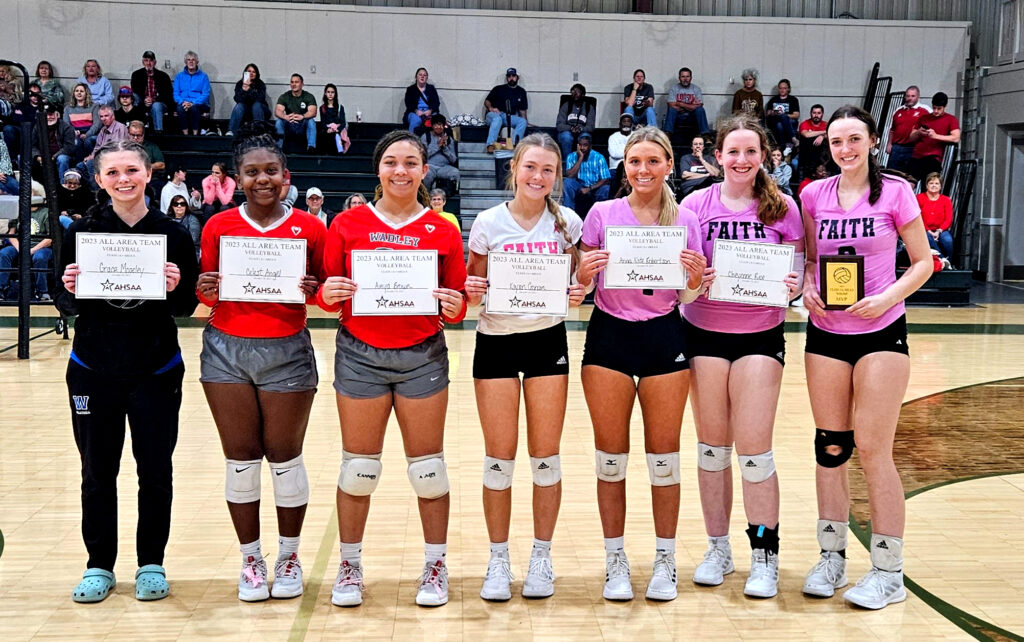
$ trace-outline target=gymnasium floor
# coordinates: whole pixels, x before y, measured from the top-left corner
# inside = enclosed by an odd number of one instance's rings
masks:
[[[0,636],[4,639],[237,639],[241,640],[358,639],[680,639],[1020,639],[1024,631],[1024,450],[1019,417],[1024,394],[1024,292],[1006,288],[987,300],[1012,300],[964,309],[910,309],[912,376],[897,436],[896,456],[908,495],[906,545],[907,602],[876,612],[854,610],[839,599],[812,599],[800,594],[804,574],[817,559],[812,429],[802,361],[802,318],[790,310],[787,362],[774,442],[781,489],[781,573],[779,597],[763,601],[744,598],[742,591],[749,564],[741,497],[737,491],[731,534],[737,569],[720,588],[698,588],[688,580],[706,548],[692,455],[696,441],[689,411],[684,422],[682,500],[676,559],[680,577],[678,599],[666,604],[642,599],[654,553],[649,488],[643,457],[630,458],[626,543],[638,599],[624,604],[602,600],[604,557],[594,487],[592,435],[576,364],[570,377],[570,399],[562,443],[563,503],[553,547],[557,594],[549,600],[527,601],[516,595],[528,560],[532,535],[528,473],[515,477],[511,546],[515,598],[504,604],[485,603],[477,596],[489,556],[479,486],[483,453],[470,372],[474,335],[470,329],[447,330],[452,380],[445,451],[453,492],[448,561],[451,571],[451,602],[430,611],[412,603],[422,563],[422,542],[415,500],[407,481],[397,426],[392,421],[385,445],[383,478],[373,500],[363,552],[368,591],[362,608],[341,610],[328,602],[338,560],[334,499],[341,445],[331,383],[334,332],[322,314],[310,322],[321,378],[304,449],[312,491],[300,552],[305,568],[306,594],[295,600],[245,604],[235,598],[240,556],[223,498],[223,460],[216,432],[197,379],[200,330],[196,323],[180,332],[187,370],[175,469],[174,517],[166,561],[172,596],[155,603],[134,600],[134,465],[126,445],[121,477],[119,586],[101,605],[77,605],[69,598],[86,562],[80,535],[79,469],[63,377],[71,345],[51,333],[32,341],[32,360],[19,361],[13,348],[0,352],[0,530],[7,542],[0,556]],[[865,486],[854,457],[851,473],[853,534],[868,534]],[[277,555],[269,479],[264,479],[264,553]],[[853,582],[870,567],[866,549],[851,539],[848,572]],[[0,351],[17,341],[11,308],[0,311]],[[579,363],[584,337],[582,320],[575,316],[568,335],[574,364]],[[639,410],[634,411],[632,453],[642,453]],[[37,317],[34,336],[53,326],[50,320]],[[520,462],[525,455],[525,430],[521,431]]]

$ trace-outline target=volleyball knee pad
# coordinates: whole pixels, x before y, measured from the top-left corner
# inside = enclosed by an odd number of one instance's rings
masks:
[[[502,491],[510,488],[512,484],[515,464],[515,460],[504,460],[491,457],[485,455],[484,462],[483,484],[486,489],[497,491]]]
[[[651,486],[668,486],[675,485],[680,483],[680,465],[679,454],[678,451],[664,454],[647,453],[646,457]]]
[[[754,483],[760,483],[765,481],[772,477],[776,472],[773,455],[773,451],[769,450],[764,453],[753,455],[738,455],[737,459],[741,469],[741,475],[743,480]]]
[[[549,487],[558,483],[561,479],[560,456],[558,453],[547,457],[530,457],[531,466],[532,470],[533,484],[539,487]]]
[[[710,472],[718,472],[728,469],[731,465],[732,447],[728,446],[714,446],[700,442],[698,444],[698,465],[700,469]]]
[[[449,492],[449,481],[446,471],[446,467],[443,457],[443,452],[412,458],[407,457],[409,478],[414,491],[418,497],[426,499],[434,499],[442,497]]]
[[[274,490],[275,506],[285,508],[293,508],[302,506],[307,504],[309,499],[309,489],[307,472],[303,462],[303,457],[300,455],[293,459],[282,463],[269,462]]]
[[[849,460],[855,447],[855,438],[853,430],[845,431],[834,431],[817,428],[816,431],[814,444],[816,460],[819,465],[828,468],[835,468],[841,466]],[[841,450],[837,453],[828,452],[831,447],[837,447]]]
[[[817,519],[817,539],[821,549],[824,551],[844,551],[847,547],[847,542],[848,524],[844,522],[820,519]]]
[[[250,503],[259,501],[261,497],[261,459],[247,461],[226,459],[226,468],[225,498],[228,502],[240,504]]]
[[[625,480],[628,457],[628,453],[606,453],[598,449],[595,454],[595,462],[596,474],[598,479],[606,482],[619,482]]]
[[[382,454],[355,454],[343,451],[343,456],[338,484],[339,488],[348,495],[357,496],[367,496],[373,493],[379,483],[382,467],[380,460]]]

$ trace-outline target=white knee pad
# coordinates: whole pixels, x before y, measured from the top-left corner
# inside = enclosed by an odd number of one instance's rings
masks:
[[[712,446],[708,444],[700,442],[698,445],[698,465],[700,469],[710,472],[716,472],[728,469],[731,465],[732,447],[726,446]]]
[[[449,482],[443,457],[443,452],[412,458],[407,457],[409,478],[414,491],[418,497],[426,499],[434,499],[442,497],[449,492]]]
[[[764,482],[774,475],[776,471],[773,456],[773,452],[770,450],[764,453],[756,455],[738,455],[738,461],[741,468],[741,472],[742,478],[746,481],[754,483]]]
[[[373,493],[379,483],[382,467],[380,460],[382,454],[356,454],[343,451],[343,458],[338,483],[339,488],[348,495],[357,496],[367,496]]]
[[[549,487],[558,483],[561,479],[560,456],[558,453],[550,456],[541,458],[533,457],[530,458],[531,466],[533,474],[533,484],[539,487]]]
[[[504,460],[491,457],[485,456],[484,462],[483,483],[485,488],[496,491],[502,491],[511,487],[512,483],[515,464],[515,460]]]
[[[663,454],[647,453],[646,456],[651,486],[668,486],[675,485],[680,483],[680,466],[679,451]]]
[[[277,463],[269,462],[272,473],[272,479],[274,490],[275,503],[276,507],[291,508],[299,507],[307,504],[309,499],[309,489],[307,472],[303,462],[303,457],[300,455],[295,458],[286,462]]]
[[[261,460],[240,461],[240,460],[226,459],[226,474],[225,497],[228,502],[242,504],[260,501],[261,495]]]
[[[595,454],[595,464],[597,479],[608,482],[619,482],[625,480],[628,458],[628,453],[612,454],[597,450]]]

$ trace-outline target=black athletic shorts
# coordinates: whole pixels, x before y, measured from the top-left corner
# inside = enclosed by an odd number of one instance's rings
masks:
[[[567,375],[569,371],[567,336],[564,321],[556,325],[545,329],[529,332],[494,335],[477,332],[473,364],[473,378],[482,379],[518,378],[521,372],[524,378],[558,375]]]
[[[784,323],[764,331],[749,333],[727,333],[703,329],[683,319],[686,342],[689,351],[688,355],[690,359],[700,356],[717,357],[733,362],[743,357],[754,355],[763,355],[774,359],[785,366],[785,350]]]
[[[805,352],[844,361],[854,367],[860,358],[872,353],[881,352],[893,352],[909,355],[907,336],[906,316],[904,314],[888,326],[878,331],[861,334],[836,334],[818,328],[808,319]]]
[[[689,369],[682,320],[678,309],[674,309],[665,315],[642,321],[627,321],[605,313],[595,306],[588,325],[582,362],[582,366],[593,365],[618,371],[632,377],[646,377],[667,374]]]

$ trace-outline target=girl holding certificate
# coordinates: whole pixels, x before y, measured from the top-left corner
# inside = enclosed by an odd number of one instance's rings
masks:
[[[646,593],[647,599],[672,600],[677,596],[674,554],[680,495],[679,438],[689,382],[687,351],[678,305],[696,298],[706,264],[701,248],[700,229],[695,213],[677,205],[666,179],[672,174],[673,156],[668,137],[655,127],[644,127],[633,132],[625,146],[625,175],[633,191],[627,197],[596,204],[584,222],[578,282],[589,288],[596,284],[596,304],[589,323],[583,357],[582,382],[595,433],[598,504],[604,533],[606,554],[606,579],[603,595],[608,600],[632,600],[629,564],[624,550],[625,506],[625,481],[630,440],[630,417],[635,398],[639,398],[643,414],[646,457],[650,476],[656,540],[654,570]],[[686,290],[609,289],[604,282],[610,254],[604,247],[606,225],[637,227],[685,226],[687,246],[679,253],[679,263],[686,271]]]
[[[520,387],[526,401],[528,447],[533,481],[534,541],[528,571],[521,591],[524,597],[545,598],[554,594],[554,575],[550,554],[551,542],[561,500],[560,441],[568,393],[568,346],[564,319],[555,316],[495,314],[480,311],[473,368],[477,404],[485,443],[483,504],[490,538],[491,557],[480,596],[488,601],[510,600],[509,526],[511,510],[511,490],[518,438]],[[559,145],[546,134],[533,134],[519,142],[510,165],[509,182],[514,199],[477,214],[469,239],[470,253],[466,289],[470,305],[479,305],[488,290],[488,253],[509,252],[576,255],[583,224],[576,212],[558,205],[550,196],[562,177]],[[586,292],[582,285],[573,284],[569,292],[570,305],[579,306]]]
[[[82,460],[82,533],[89,556],[86,572],[71,596],[75,602],[98,602],[105,599],[116,583],[113,571],[117,552],[117,480],[125,434],[125,418],[129,421],[139,480],[139,514],[136,547],[139,568],[135,576],[137,600],[154,600],[168,596],[169,588],[162,564],[170,527],[172,491],[172,455],[177,437],[183,367],[174,316],[189,316],[196,307],[194,288],[198,272],[193,244],[187,231],[155,208],[146,206],[145,190],[151,175],[151,161],[142,146],[128,139],[105,144],[95,151],[96,181],[108,196],[107,202],[94,206],[68,228],[61,254],[64,287],[72,296],[58,295],[57,304],[62,310],[77,309],[74,341],[66,376],[75,438]],[[166,298],[160,299],[75,298],[77,278],[84,271],[93,271],[98,267],[77,264],[77,235],[88,233],[120,235],[151,235],[164,237],[167,257],[164,267]]]
[[[343,453],[337,495],[341,562],[331,601],[340,607],[362,604],[363,580],[360,551],[371,497],[382,473],[381,455],[387,422],[394,409],[403,436],[409,479],[417,496],[425,541],[425,564],[415,602],[421,606],[439,606],[448,602],[448,570],[445,564],[449,502],[449,485],[443,453],[444,422],[447,407],[448,359],[442,324],[461,322],[467,309],[464,294],[466,275],[461,234],[429,207],[429,197],[421,182],[427,170],[426,149],[415,135],[407,131],[393,131],[383,136],[374,151],[373,166],[380,179],[374,202],[340,213],[331,224],[325,252],[325,270],[328,277],[318,293],[318,303],[327,311],[341,312],[335,361],[335,387],[341,426]],[[360,284],[353,280],[353,250],[396,250],[411,258],[414,251],[436,251],[439,287],[432,292],[439,305],[439,314],[387,315],[353,315],[353,296]]]
[[[803,193],[807,254],[803,295],[809,314],[805,355],[808,388],[815,425],[816,480],[819,515],[817,533],[822,555],[805,580],[803,592],[828,598],[847,583],[845,554],[850,503],[846,464],[856,445],[866,478],[871,517],[870,571],[843,596],[848,602],[873,610],[904,600],[902,541],[905,519],[904,494],[892,453],[896,427],[910,372],[904,300],[924,283],[932,274],[932,259],[918,204],[908,182],[881,170],[872,152],[879,138],[872,116],[857,106],[839,107],[828,123],[827,138],[832,157],[842,174],[810,184]],[[830,255],[849,254],[851,250],[863,261],[860,277],[864,296],[845,309],[825,309],[822,298],[831,282],[819,283],[819,262],[826,273]],[[895,275],[896,239],[904,240],[912,264],[898,280]],[[830,279],[843,284],[851,279],[849,268],[842,275]]]
[[[729,525],[733,492],[731,468],[732,449],[735,444],[742,476],[742,486],[751,550],[751,571],[743,592],[748,596],[765,598],[777,595],[779,535],[779,491],[772,451],[772,435],[783,370],[785,349],[784,328],[785,308],[714,300],[702,296],[683,308],[684,323],[692,370],[693,409],[698,439],[698,480],[708,542],[706,556],[693,575],[694,583],[719,586],[734,568],[729,540]],[[705,278],[707,286],[716,278],[715,243],[717,239],[794,246],[796,264],[803,265],[804,233],[800,214],[793,199],[783,194],[762,165],[769,147],[766,135],[759,123],[743,116],[730,119],[719,128],[715,153],[725,181],[688,195],[681,204],[697,213],[700,222],[703,251],[710,261]],[[798,272],[794,268],[783,278],[791,299],[798,290]]]
[[[222,237],[244,237],[255,242],[276,239],[306,239],[306,272],[299,287],[312,305],[319,284],[327,229],[316,217],[280,204],[280,191],[289,177],[285,157],[275,143],[268,126],[262,122],[243,126],[234,143],[234,160],[238,181],[246,196],[244,205],[215,214],[203,228],[199,301],[211,307],[210,320],[203,333],[200,378],[219,433],[226,460],[225,496],[243,556],[238,585],[238,599],[249,602],[277,598],[292,598],[303,594],[302,569],[297,553],[308,497],[308,480],[302,456],[302,446],[318,378],[310,336],[306,326],[306,309],[303,303],[222,300],[221,271],[245,270],[245,266],[223,265],[220,259]],[[268,568],[261,551],[259,513],[261,494],[261,464],[265,457],[271,470],[279,534],[272,589],[268,584]]]

